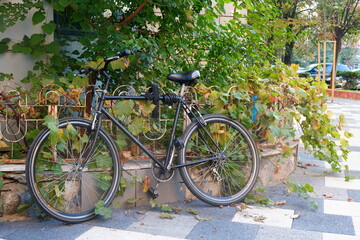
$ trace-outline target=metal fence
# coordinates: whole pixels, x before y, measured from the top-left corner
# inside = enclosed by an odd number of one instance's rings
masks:
[[[43,127],[44,118],[48,113],[57,118],[73,116],[83,116],[91,119],[91,113],[88,106],[96,102],[96,98],[92,100],[89,97],[91,92],[86,89],[69,89],[65,90],[57,85],[48,85],[41,89],[29,91],[17,84],[9,83],[0,88],[0,158],[14,158],[19,148],[25,151],[29,145],[27,139],[34,129],[39,129]],[[155,148],[168,131],[168,123],[171,119],[162,117],[162,111],[172,111],[165,109],[169,106],[161,106],[159,117],[155,119],[149,116],[147,123],[150,126],[157,126],[148,129],[152,129],[141,136],[153,143]],[[112,94],[113,96],[128,95],[137,95],[148,90],[145,88],[137,90],[131,86],[123,85],[116,88]],[[192,100],[190,105],[194,105],[197,101],[197,94],[194,88],[189,87],[186,92],[188,98]],[[107,129],[115,136],[114,129],[110,122],[108,122]],[[183,127],[185,127],[190,122],[185,117]],[[161,88],[159,93],[166,93]],[[110,102],[109,108],[114,105]]]

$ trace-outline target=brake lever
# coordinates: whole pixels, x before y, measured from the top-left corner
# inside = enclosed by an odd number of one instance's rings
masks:
[[[78,71],[82,74],[89,74],[91,72],[96,72],[99,70],[89,67],[85,67],[79,70],[81,71]]]

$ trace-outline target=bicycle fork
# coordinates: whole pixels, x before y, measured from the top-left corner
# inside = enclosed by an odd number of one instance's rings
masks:
[[[93,152],[95,148],[96,140],[98,137],[100,131],[101,125],[100,127],[101,123],[102,114],[98,112],[94,114],[94,119],[93,119],[90,131],[92,132],[95,131],[94,134],[93,138],[89,140],[88,144],[91,144],[89,150],[85,151],[82,152],[79,157],[77,165],[79,163],[83,157],[84,154],[86,154],[85,158],[81,163],[80,167],[78,167],[78,170],[81,171],[83,170],[86,164],[89,160],[89,158]],[[85,149],[88,147],[86,146],[84,149]]]

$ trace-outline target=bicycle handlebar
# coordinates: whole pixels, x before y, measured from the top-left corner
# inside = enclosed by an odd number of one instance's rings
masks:
[[[118,53],[116,56],[110,57],[105,59],[104,62],[110,62],[116,60],[120,58],[125,57],[131,54],[131,51],[127,49],[125,49],[122,53]]]
[[[120,58],[125,57],[131,54],[131,51],[127,49],[126,48],[123,52],[119,53],[115,56],[104,59],[105,65],[104,67],[100,69],[96,69],[89,67],[85,67],[81,69],[80,68],[80,73],[83,74],[89,74],[91,72],[100,72],[106,69],[109,63],[113,61],[118,60]]]

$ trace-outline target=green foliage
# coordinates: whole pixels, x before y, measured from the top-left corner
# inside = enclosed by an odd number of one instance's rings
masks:
[[[1,40],[0,43],[0,54],[4,53],[4,52],[8,51],[8,43],[12,40],[8,38],[5,38]]]
[[[309,199],[310,197],[310,193],[314,192],[314,187],[309,184],[302,184],[294,182],[290,182],[287,184],[288,190],[292,193],[297,192],[299,197],[301,197],[305,199]],[[316,210],[318,207],[318,205],[313,199],[310,203],[312,207],[314,207]]]
[[[342,71],[338,71],[337,73],[337,77],[340,77],[346,81],[345,85],[342,87],[345,89],[358,89],[358,85],[360,84],[360,72]]]
[[[105,207],[105,203],[104,201],[100,201],[95,204],[95,214],[99,215],[104,217],[104,219],[107,219],[111,217],[112,216],[112,212],[111,208],[107,207]]]
[[[25,20],[26,16],[30,9],[36,6],[40,6],[39,1],[25,0],[21,2],[23,3],[2,2],[0,6],[0,32],[5,32],[7,28],[8,28],[14,25],[19,21],[21,21]]]
[[[310,83],[309,79],[297,77],[295,66],[287,67],[275,62],[278,49],[284,47],[287,41],[296,39],[288,28],[290,23],[280,19],[281,15],[275,1],[232,1],[218,0],[214,6],[210,0],[150,1],[137,0],[123,1],[60,0],[49,3],[56,12],[63,28],[77,31],[77,36],[68,37],[58,33],[55,22],[45,22],[45,13],[43,1],[24,0],[20,3],[1,3],[0,8],[0,33],[24,18],[31,8],[34,12],[30,19],[34,25],[41,26],[43,32],[23,37],[22,41],[13,44],[11,51],[31,56],[37,61],[33,69],[22,82],[31,84],[33,89],[42,88],[48,84],[55,84],[66,89],[88,85],[87,79],[74,76],[74,72],[84,66],[97,67],[105,57],[112,56],[128,47],[134,54],[112,65],[112,74],[111,90],[122,84],[129,84],[135,86],[148,86],[150,82],[156,82],[166,90],[175,88],[173,83],[164,79],[168,73],[199,69],[202,75],[200,81],[196,88],[199,102],[204,104],[202,112],[227,114],[238,120],[251,129],[259,144],[268,143],[283,147],[283,157],[287,156],[291,150],[285,143],[286,138],[294,138],[296,129],[292,126],[295,119],[303,130],[301,138],[307,150],[312,151],[315,156],[330,163],[333,170],[341,171],[340,158],[346,159],[348,154],[347,141],[351,134],[341,132],[344,124],[343,116],[339,120],[339,125],[331,124],[331,113],[327,111],[325,103],[327,99],[326,85],[320,82]],[[114,113],[129,129],[135,135],[149,131],[149,126],[143,123],[155,107],[151,104],[131,101],[119,101],[113,108]],[[70,127],[64,131],[57,128],[58,122],[54,117],[46,116],[44,125],[50,129],[51,144],[58,144],[63,137],[70,137],[75,133]],[[224,13],[226,3],[234,3],[235,17],[222,26],[216,23],[220,14]],[[0,44],[0,54],[9,51],[10,39],[1,39]],[[118,133],[116,143],[121,149],[127,146],[124,136]],[[121,194],[129,183],[122,177],[120,185]],[[82,47],[78,49],[67,48],[73,42],[81,43]],[[285,10],[291,10],[291,1],[283,1]],[[11,79],[11,75],[0,73],[0,79]],[[49,43],[47,39],[53,33],[56,40]],[[241,15],[240,10],[248,9],[248,15]],[[111,15],[103,14],[107,8],[111,11]],[[105,215],[109,213],[105,210],[97,210]],[[299,186],[300,191],[306,191]]]
[[[302,132],[301,138],[307,150],[311,151],[315,156],[330,163],[334,171],[341,171],[341,159],[347,159],[348,153],[348,139],[353,135],[343,130],[345,122],[344,116],[340,116],[338,124],[333,124],[331,120],[332,113],[327,110],[326,102],[328,98],[326,91],[327,85],[322,82],[314,82],[310,84],[311,79],[301,78],[297,77],[297,66],[285,66],[281,64],[271,66],[267,66],[255,72],[251,71],[251,78],[245,78],[249,73],[243,73],[245,81],[231,86],[231,89],[223,88],[221,92],[205,86],[199,83],[196,88],[200,102],[206,103],[202,110],[208,112],[227,114],[245,124],[248,128],[252,128],[255,137],[260,144],[265,143],[271,143],[282,148],[284,158],[290,154],[292,150],[286,144],[286,139],[295,137],[296,129],[293,124],[294,120],[298,122]],[[251,121],[250,118],[255,116],[253,112],[254,106],[257,110],[256,117],[258,121]],[[251,95],[257,97],[256,102],[252,101]]]
[[[3,185],[3,179],[2,178],[4,174],[3,172],[0,172],[0,191],[2,189]]]

